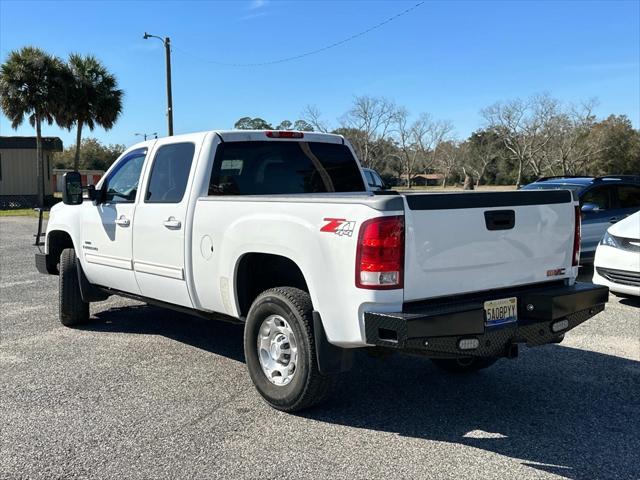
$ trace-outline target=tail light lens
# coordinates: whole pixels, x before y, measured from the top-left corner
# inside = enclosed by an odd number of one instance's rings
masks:
[[[575,217],[574,238],[573,251],[572,262],[572,266],[578,266],[580,257],[580,252],[581,230],[581,214],[580,207],[576,205],[575,210]]]
[[[403,284],[404,248],[404,216],[389,216],[376,218],[366,221],[360,227],[356,257],[356,270],[355,283],[358,288],[371,289],[393,289],[402,288]]]

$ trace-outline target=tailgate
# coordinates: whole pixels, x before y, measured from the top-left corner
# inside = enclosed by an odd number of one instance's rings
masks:
[[[561,279],[572,275],[572,262],[575,210],[571,192],[562,190],[541,191],[490,192],[482,193],[412,194],[405,196],[407,207],[405,211],[406,233],[404,301],[408,301]]]

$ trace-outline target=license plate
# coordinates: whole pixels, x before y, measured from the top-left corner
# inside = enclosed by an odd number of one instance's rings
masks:
[[[493,300],[484,302],[485,316],[485,326],[493,326],[516,322],[517,322],[517,298],[515,297]]]

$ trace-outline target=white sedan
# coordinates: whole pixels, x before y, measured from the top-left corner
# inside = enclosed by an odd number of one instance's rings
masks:
[[[595,254],[593,283],[606,286],[613,292],[626,295],[640,296],[640,211],[609,227],[599,244]]]

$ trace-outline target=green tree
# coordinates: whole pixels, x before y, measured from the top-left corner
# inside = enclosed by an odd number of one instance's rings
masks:
[[[593,128],[600,139],[601,145],[600,151],[590,166],[590,173],[595,175],[616,174],[638,174],[640,170],[640,131],[634,129],[629,118],[624,115],[612,115],[596,124]]]
[[[312,125],[306,121],[302,119],[298,119],[300,120],[296,120],[293,124],[293,130],[300,131],[305,131],[310,132],[314,131],[314,129]]]
[[[94,138],[84,138],[81,143],[78,169],[101,170],[106,171],[110,166],[124,151],[126,147],[124,145],[114,144],[107,145],[103,144]],[[71,145],[60,152],[55,153],[53,159],[53,164],[55,168],[72,169],[75,165],[75,156],[77,149],[75,145]]]
[[[475,187],[479,186],[488,174],[494,173],[498,162],[501,158],[509,156],[500,138],[495,131],[489,130],[477,130],[471,134],[467,141],[469,153],[466,157],[465,166],[475,179]]]
[[[259,117],[251,118],[253,117],[241,117],[234,125],[234,129],[249,130],[273,130],[272,125],[267,122],[263,119]]]
[[[84,56],[74,53],[69,56],[68,66],[73,78],[70,90],[70,103],[66,111],[67,115],[66,122],[68,127],[75,125],[77,130],[76,150],[74,160],[74,171],[79,168],[82,131],[84,126],[88,127],[92,132],[96,125],[108,130],[112,128],[122,111],[122,105],[123,91],[118,88],[117,80],[97,58],[91,55]]]
[[[304,120],[299,119],[292,122],[286,119],[280,122],[275,128],[267,121],[259,117],[252,118],[247,116],[239,119],[234,125],[234,129],[249,130],[284,130],[307,131],[314,131],[313,126]]]
[[[278,130],[292,130],[293,128],[293,123],[290,121],[288,120],[284,120],[277,125],[275,129]]]
[[[51,124],[55,121],[61,124],[60,113],[67,102],[65,85],[70,81],[68,71],[61,60],[50,55],[38,48],[27,46],[9,53],[8,58],[0,67],[0,107],[5,115],[11,122],[14,129],[21,125],[26,117],[36,131],[37,161],[36,159],[38,202],[40,206],[44,206],[44,166],[42,146],[42,123]]]

